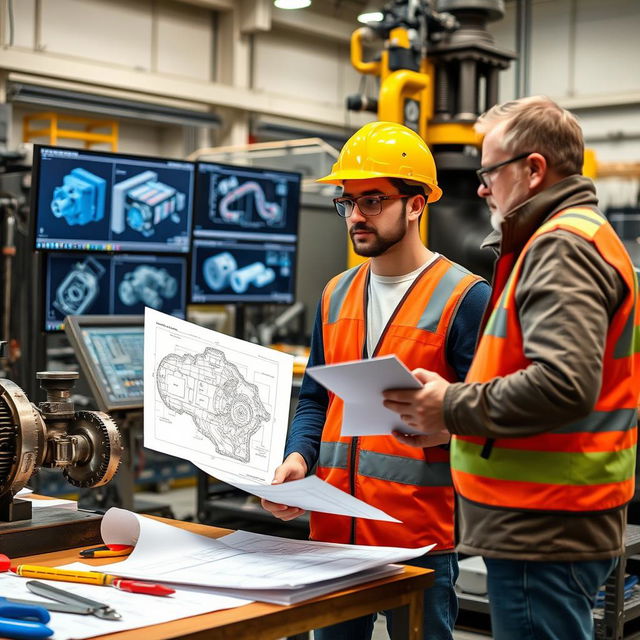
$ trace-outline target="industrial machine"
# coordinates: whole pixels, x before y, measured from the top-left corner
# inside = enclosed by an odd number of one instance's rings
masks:
[[[14,497],[41,467],[60,468],[67,481],[76,487],[85,488],[98,487],[106,484],[115,476],[122,454],[122,444],[119,431],[112,419],[105,413],[94,411],[76,411],[71,396],[72,389],[79,376],[77,372],[38,372],[36,376],[47,395],[47,399],[36,406],[30,402],[21,388],[8,379],[0,379],[0,548],[7,554],[20,552],[21,555],[63,548],[72,540],[85,541],[99,540],[99,515],[65,511],[47,514],[42,518],[41,510],[32,510],[32,502]]]
[[[432,250],[440,251],[453,260],[486,277],[491,275],[492,255],[480,248],[481,241],[490,230],[488,215],[476,195],[477,181],[474,171],[480,166],[480,139],[472,128],[479,115],[498,101],[498,75],[516,57],[515,53],[497,48],[487,27],[488,23],[504,17],[504,0],[392,0],[380,8],[381,20],[355,30],[351,39],[351,62],[357,71],[378,77],[379,96],[353,95],[347,98],[347,108],[374,112],[381,121],[399,122],[418,132],[430,146],[436,162],[439,183],[444,193],[442,200],[423,217],[423,239]],[[359,260],[352,252],[350,262],[355,265]],[[371,60],[365,60],[365,52],[373,56]],[[370,52],[377,48],[377,55]]]

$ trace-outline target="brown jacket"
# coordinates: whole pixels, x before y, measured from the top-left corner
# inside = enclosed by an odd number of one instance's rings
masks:
[[[533,363],[523,371],[484,383],[450,385],[445,396],[444,415],[447,428],[454,434],[484,436],[491,438],[527,436],[556,429],[581,418],[591,410],[599,394],[605,339],[610,319],[625,295],[625,286],[619,275],[587,240],[563,229],[539,237],[529,249],[515,293],[523,335],[525,355]],[[484,507],[459,497],[458,512],[459,550],[465,553],[509,559],[557,561],[598,560],[612,557],[622,552],[626,507],[602,513],[552,515],[528,511],[504,510]],[[531,198],[509,213],[502,226],[502,236],[492,233],[488,240],[498,240],[500,253],[520,252],[534,231],[554,213],[571,206],[597,206],[594,184],[584,176],[573,175]]]

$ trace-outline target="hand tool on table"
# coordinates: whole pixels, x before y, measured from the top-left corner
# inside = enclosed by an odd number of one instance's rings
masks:
[[[46,638],[54,634],[53,630],[46,626],[50,619],[50,614],[45,608],[38,604],[21,604],[12,602],[5,598],[0,598],[0,636],[4,638],[15,638],[19,639],[26,638],[31,639]]]
[[[108,604],[93,600],[38,581],[30,580],[26,584],[28,590],[36,595],[55,601],[56,602],[38,602],[37,604],[51,611],[80,614],[83,615],[93,615],[102,619],[115,620],[119,620],[123,617]]]

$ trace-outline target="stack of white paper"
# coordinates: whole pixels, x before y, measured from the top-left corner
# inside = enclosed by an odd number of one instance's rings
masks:
[[[21,499],[30,501],[33,509],[51,508],[53,507],[62,508],[74,511],[78,509],[77,501],[73,500],[58,498],[60,499],[52,498],[51,499],[39,496],[34,498],[32,489],[24,488],[15,495]]]
[[[133,553],[124,561],[100,567],[102,571],[131,578],[183,585],[213,588],[216,593],[280,603],[294,602],[395,572],[400,569],[386,566],[426,554],[435,545],[414,549],[350,545],[294,540],[239,531],[217,539],[201,536],[121,509],[111,508],[103,518],[101,533],[105,543],[136,545]]]

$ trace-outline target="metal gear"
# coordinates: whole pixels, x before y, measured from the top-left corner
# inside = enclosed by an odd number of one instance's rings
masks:
[[[9,493],[14,494],[24,487],[29,479],[42,463],[45,447],[45,428],[43,419],[26,397],[23,390],[9,379],[0,379],[0,496]]]
[[[101,486],[109,482],[115,474],[119,466],[123,449],[120,434],[115,423],[106,413],[95,411],[77,411],[67,431],[70,438],[79,437],[85,439],[90,445],[87,457],[62,471],[67,481],[75,486],[84,488]]]

